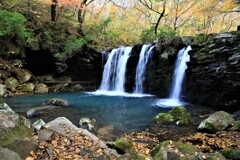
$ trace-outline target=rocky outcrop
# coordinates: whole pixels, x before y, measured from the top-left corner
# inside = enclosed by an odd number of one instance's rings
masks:
[[[69,106],[69,101],[64,99],[58,98],[53,98],[45,100],[42,102],[43,107],[44,106],[46,105],[61,106]]]
[[[6,86],[1,84],[0,85],[0,97],[3,97],[6,93]]]
[[[202,42],[192,46],[193,50],[189,52],[191,60],[188,64],[187,76],[186,77],[187,81],[186,86],[187,96],[191,103],[196,103],[214,107],[219,109],[221,108],[225,110],[236,111],[240,104],[239,98],[240,82],[240,33],[226,33],[228,34],[209,35],[208,41]]]
[[[34,93],[39,94],[48,93],[49,88],[48,87],[48,86],[42,83],[40,83],[36,85],[34,91]]]
[[[6,148],[0,147],[0,151],[1,159],[4,160],[22,160],[22,159],[17,153]]]

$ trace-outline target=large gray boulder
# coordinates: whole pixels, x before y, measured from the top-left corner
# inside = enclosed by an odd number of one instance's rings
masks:
[[[17,114],[5,103],[2,104],[0,104],[0,146],[3,146],[11,143],[17,139],[25,138],[26,137],[31,135],[32,133],[31,122],[24,117]]]
[[[234,122],[234,120],[232,116],[226,112],[224,111],[220,111],[216,112],[209,116],[208,118],[201,122],[199,126],[198,127],[199,130],[203,130],[208,132],[215,133],[215,132],[224,130],[228,127],[232,125]]]
[[[28,70],[22,69],[14,69],[13,73],[14,72],[16,74],[17,78],[18,79],[20,84],[22,84],[28,81],[32,76],[32,75]]]

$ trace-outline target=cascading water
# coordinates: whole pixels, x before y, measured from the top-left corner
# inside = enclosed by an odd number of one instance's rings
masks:
[[[185,50],[185,48],[179,51],[175,68],[174,72],[173,85],[172,90],[170,95],[170,99],[175,99],[179,100],[181,97],[180,98],[182,86],[182,82],[185,75],[185,71],[187,68],[187,62],[191,61],[190,60],[190,55],[189,57],[188,53],[191,49],[191,47],[189,45]]]
[[[129,56],[130,58],[130,53],[132,49],[132,47],[119,47],[121,48],[113,49],[112,51],[109,55],[108,59],[104,67],[104,70],[101,84],[100,89],[100,91],[108,91],[123,92],[126,90],[124,89],[125,79],[126,66]]]
[[[143,92],[143,83],[145,79],[145,73],[147,64],[152,51],[154,47],[155,46],[151,46],[151,44],[146,44],[148,45],[143,45],[142,50],[141,48],[140,56],[136,71],[135,89],[134,93],[138,94],[142,94]]]
[[[180,105],[183,105],[184,103],[180,101],[181,95],[182,85],[183,79],[185,75],[185,71],[187,68],[187,62],[191,61],[190,60],[190,57],[188,53],[191,49],[191,47],[189,46],[186,48],[181,49],[178,53],[177,60],[175,67],[173,80],[172,87],[172,88],[169,99],[165,99],[159,100],[160,101],[156,104],[162,107],[172,107]]]

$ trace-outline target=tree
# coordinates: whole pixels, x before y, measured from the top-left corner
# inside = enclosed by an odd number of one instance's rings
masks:
[[[51,21],[55,21],[56,19],[56,13],[57,5],[58,1],[56,0],[52,0],[51,9]]]

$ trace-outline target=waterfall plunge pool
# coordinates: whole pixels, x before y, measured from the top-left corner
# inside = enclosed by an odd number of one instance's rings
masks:
[[[36,121],[37,119],[42,118],[46,123],[58,117],[64,116],[70,120],[77,126],[80,118],[84,117],[88,117],[92,119],[96,119],[96,128],[103,127],[109,125],[113,125],[116,133],[114,134],[118,135],[129,132],[142,130],[148,127],[151,123],[152,118],[157,114],[161,112],[166,112],[170,110],[169,108],[161,108],[155,104],[159,98],[151,96],[139,97],[139,95],[129,94],[124,95],[126,96],[109,96],[98,94],[83,92],[75,92],[71,93],[61,93],[38,95],[21,95],[8,98],[3,100],[16,112],[22,115],[26,115],[27,111],[35,107],[40,113],[40,118],[31,119],[32,122]],[[67,99],[70,103],[69,107],[41,107],[41,102],[44,100],[50,98],[60,98]]]

